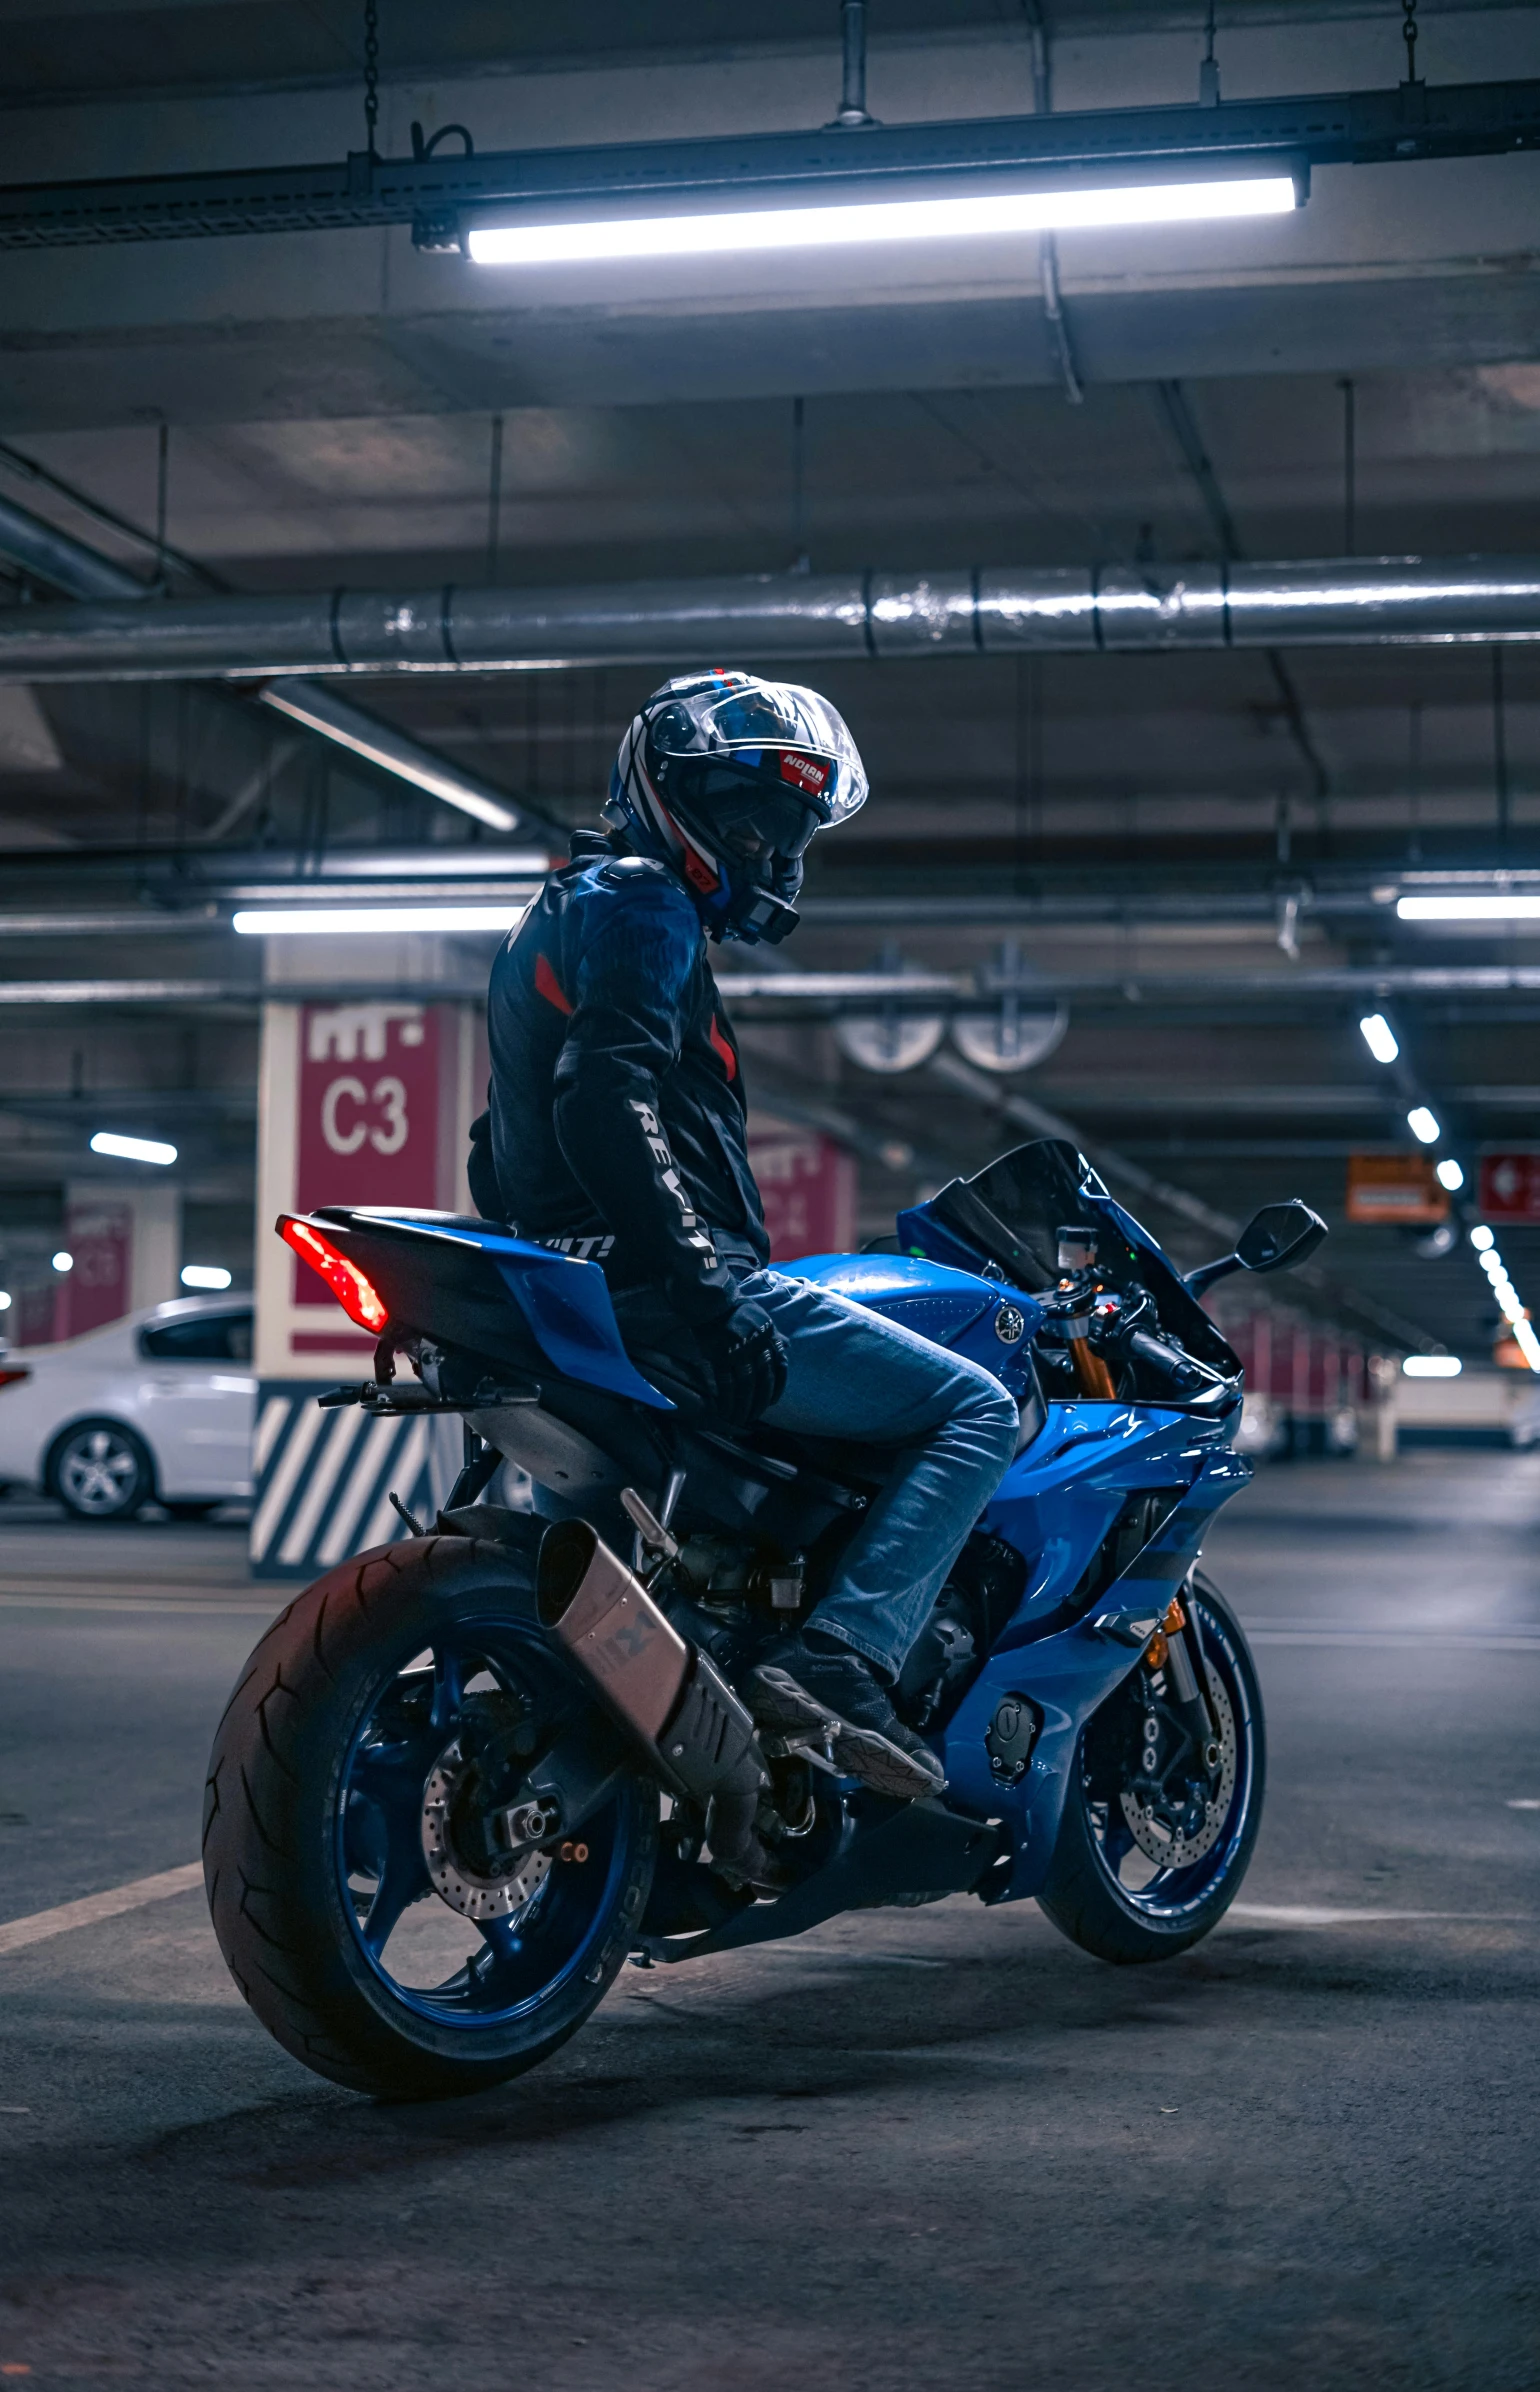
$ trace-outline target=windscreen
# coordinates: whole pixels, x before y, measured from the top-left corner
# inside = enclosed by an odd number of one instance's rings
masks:
[[[1152,1237],[1108,1192],[1097,1174],[1069,1141],[1047,1139],[1029,1142],[1000,1157],[968,1181],[952,1183],[962,1199],[948,1212],[949,1189],[932,1202],[937,1215],[976,1245],[985,1243],[991,1218],[1008,1233],[1009,1247],[994,1239],[983,1248],[1022,1284],[1032,1284],[1030,1272],[1019,1268],[1022,1248],[1041,1275],[1038,1286],[1050,1286],[1057,1277],[1057,1231],[1072,1224],[1097,1232],[1099,1275],[1115,1290],[1137,1281],[1151,1291],[1162,1325],[1191,1355],[1230,1376],[1239,1368],[1238,1359]]]

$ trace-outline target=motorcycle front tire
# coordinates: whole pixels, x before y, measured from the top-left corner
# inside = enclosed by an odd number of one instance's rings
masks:
[[[1236,1775],[1230,1810],[1210,1858],[1139,1890],[1121,1884],[1118,1868],[1110,1863],[1084,1756],[1088,1729],[1083,1731],[1047,1878],[1037,1897],[1040,1908],[1069,1939],[1094,1956],[1121,1966],[1171,1958],[1201,1940],[1217,1925],[1241,1888],[1259,1831],[1265,1780],[1265,1719],[1255,1665],[1241,1625],[1226,1599],[1204,1574],[1195,1571],[1182,1597],[1199,1626],[1208,1668],[1220,1683],[1231,1711],[1236,1741]]]

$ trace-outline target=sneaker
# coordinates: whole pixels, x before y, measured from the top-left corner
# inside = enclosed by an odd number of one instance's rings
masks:
[[[925,1742],[898,1719],[888,1694],[869,1665],[853,1651],[819,1651],[798,1636],[783,1647],[776,1659],[753,1670],[750,1682],[750,1707],[759,1725],[781,1735],[826,1734],[837,1765],[883,1795],[903,1801],[945,1790],[943,1765]]]

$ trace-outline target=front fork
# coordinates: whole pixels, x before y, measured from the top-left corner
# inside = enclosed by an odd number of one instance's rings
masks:
[[[1196,1632],[1179,1598],[1174,1597],[1144,1658],[1151,1670],[1165,1668],[1170,1682],[1170,1706],[1186,1730],[1210,1783],[1216,1782],[1221,1774],[1223,1755],[1221,1739],[1204,1672],[1200,1675],[1201,1655]]]

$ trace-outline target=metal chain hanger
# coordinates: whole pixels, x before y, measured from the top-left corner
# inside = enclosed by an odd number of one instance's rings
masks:
[[[365,0],[364,15],[364,110],[366,125],[366,153],[372,159],[377,157],[376,135],[379,110],[379,67],[378,0]]]

